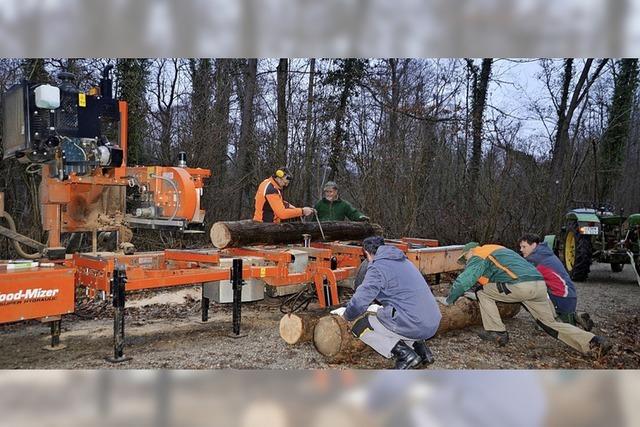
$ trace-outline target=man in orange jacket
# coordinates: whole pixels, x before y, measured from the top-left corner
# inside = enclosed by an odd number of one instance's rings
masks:
[[[260,222],[271,222],[278,223],[283,220],[311,215],[316,211],[310,207],[297,208],[284,200],[282,194],[282,190],[287,187],[292,179],[292,176],[286,168],[282,167],[277,169],[274,174],[266,179],[259,185],[255,198],[255,208],[253,220]]]

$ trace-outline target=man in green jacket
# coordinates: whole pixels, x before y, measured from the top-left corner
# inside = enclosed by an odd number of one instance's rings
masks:
[[[508,343],[508,334],[499,314],[496,301],[511,303],[521,303],[544,331],[584,354],[591,353],[598,357],[606,353],[611,347],[604,337],[598,336],[569,324],[556,321],[550,300],[547,295],[547,288],[542,276],[535,267],[515,252],[499,245],[490,244],[481,246],[474,241],[465,245],[458,262],[466,265],[465,269],[456,279],[446,300],[440,301],[445,305],[454,304],[457,299],[478,283],[481,288],[476,294],[485,331],[479,334],[481,339],[496,342],[500,347]]]
[[[315,206],[318,218],[321,221],[343,221],[347,219],[354,221],[369,221],[369,218],[353,207],[350,203],[339,198],[337,183],[330,181],[324,185],[324,197]]]

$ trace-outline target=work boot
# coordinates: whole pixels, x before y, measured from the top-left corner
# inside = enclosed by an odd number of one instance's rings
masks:
[[[599,359],[606,354],[611,350],[612,346],[605,337],[595,335],[590,341],[589,344],[589,348],[591,353],[594,357]]]
[[[491,341],[497,343],[501,347],[505,346],[508,342],[509,339],[508,332],[504,331],[499,332],[497,331],[483,331],[477,334],[482,340]]]
[[[425,340],[418,340],[413,343],[413,348],[419,357],[422,359],[421,364],[426,365],[432,364],[434,361],[434,357],[431,351],[424,341]]]
[[[575,316],[576,324],[580,327],[586,331],[590,331],[594,328],[594,323],[589,314],[585,312],[577,312]]]
[[[560,321],[564,323],[570,324],[574,326],[576,326],[576,314],[574,313],[557,313],[557,315],[556,320]]]
[[[410,347],[403,341],[399,341],[394,347],[391,351],[396,360],[395,369],[399,369],[403,370],[412,368],[420,364],[422,360],[418,354]]]

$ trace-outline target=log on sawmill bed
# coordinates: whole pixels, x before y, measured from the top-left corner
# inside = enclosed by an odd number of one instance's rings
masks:
[[[323,232],[325,241],[342,240],[361,240],[372,235],[382,235],[383,231],[379,225],[366,222],[334,221],[321,222],[322,231],[317,222],[290,222],[278,224],[274,223],[264,223],[251,220],[244,220],[240,221],[226,221],[216,222],[212,227],[210,233],[211,240],[214,246],[219,249],[257,244],[276,244],[303,243],[303,234],[309,234],[314,242],[323,240]]]

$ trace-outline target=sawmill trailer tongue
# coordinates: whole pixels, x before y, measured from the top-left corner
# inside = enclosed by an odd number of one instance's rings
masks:
[[[135,253],[130,242],[132,229],[142,228],[178,230],[184,232],[204,232],[204,212],[200,205],[205,180],[212,173],[208,170],[188,167],[182,152],[177,166],[127,166],[127,102],[112,98],[111,66],[106,66],[98,87],[83,92],[73,85],[73,75],[61,73],[59,86],[24,81],[8,90],[3,97],[3,160],[14,159],[26,165],[27,171],[41,175],[39,194],[42,228],[48,232],[48,242],[41,243],[19,233],[11,216],[4,208],[4,195],[0,192],[0,213],[9,227],[0,226],[0,234],[10,240],[21,259],[0,262],[0,324],[38,318],[51,324],[51,349],[64,348],[60,343],[61,316],[74,312],[76,291],[82,288],[89,296],[113,300],[114,310],[114,345],[112,361],[124,361],[124,313],[126,292],[189,285],[202,285],[202,320],[207,321],[210,301],[233,302],[233,335],[240,335],[240,302],[263,299],[265,288],[274,295],[286,295],[311,285],[321,307],[339,304],[338,284],[349,284],[363,258],[359,242],[312,242],[300,235],[299,244]],[[457,270],[456,261],[462,246],[439,247],[435,240],[406,238],[386,241],[400,248],[425,275]],[[91,233],[93,252],[66,254],[72,249],[64,247],[62,238],[70,233]],[[99,241],[114,241],[114,252],[98,252]]]

